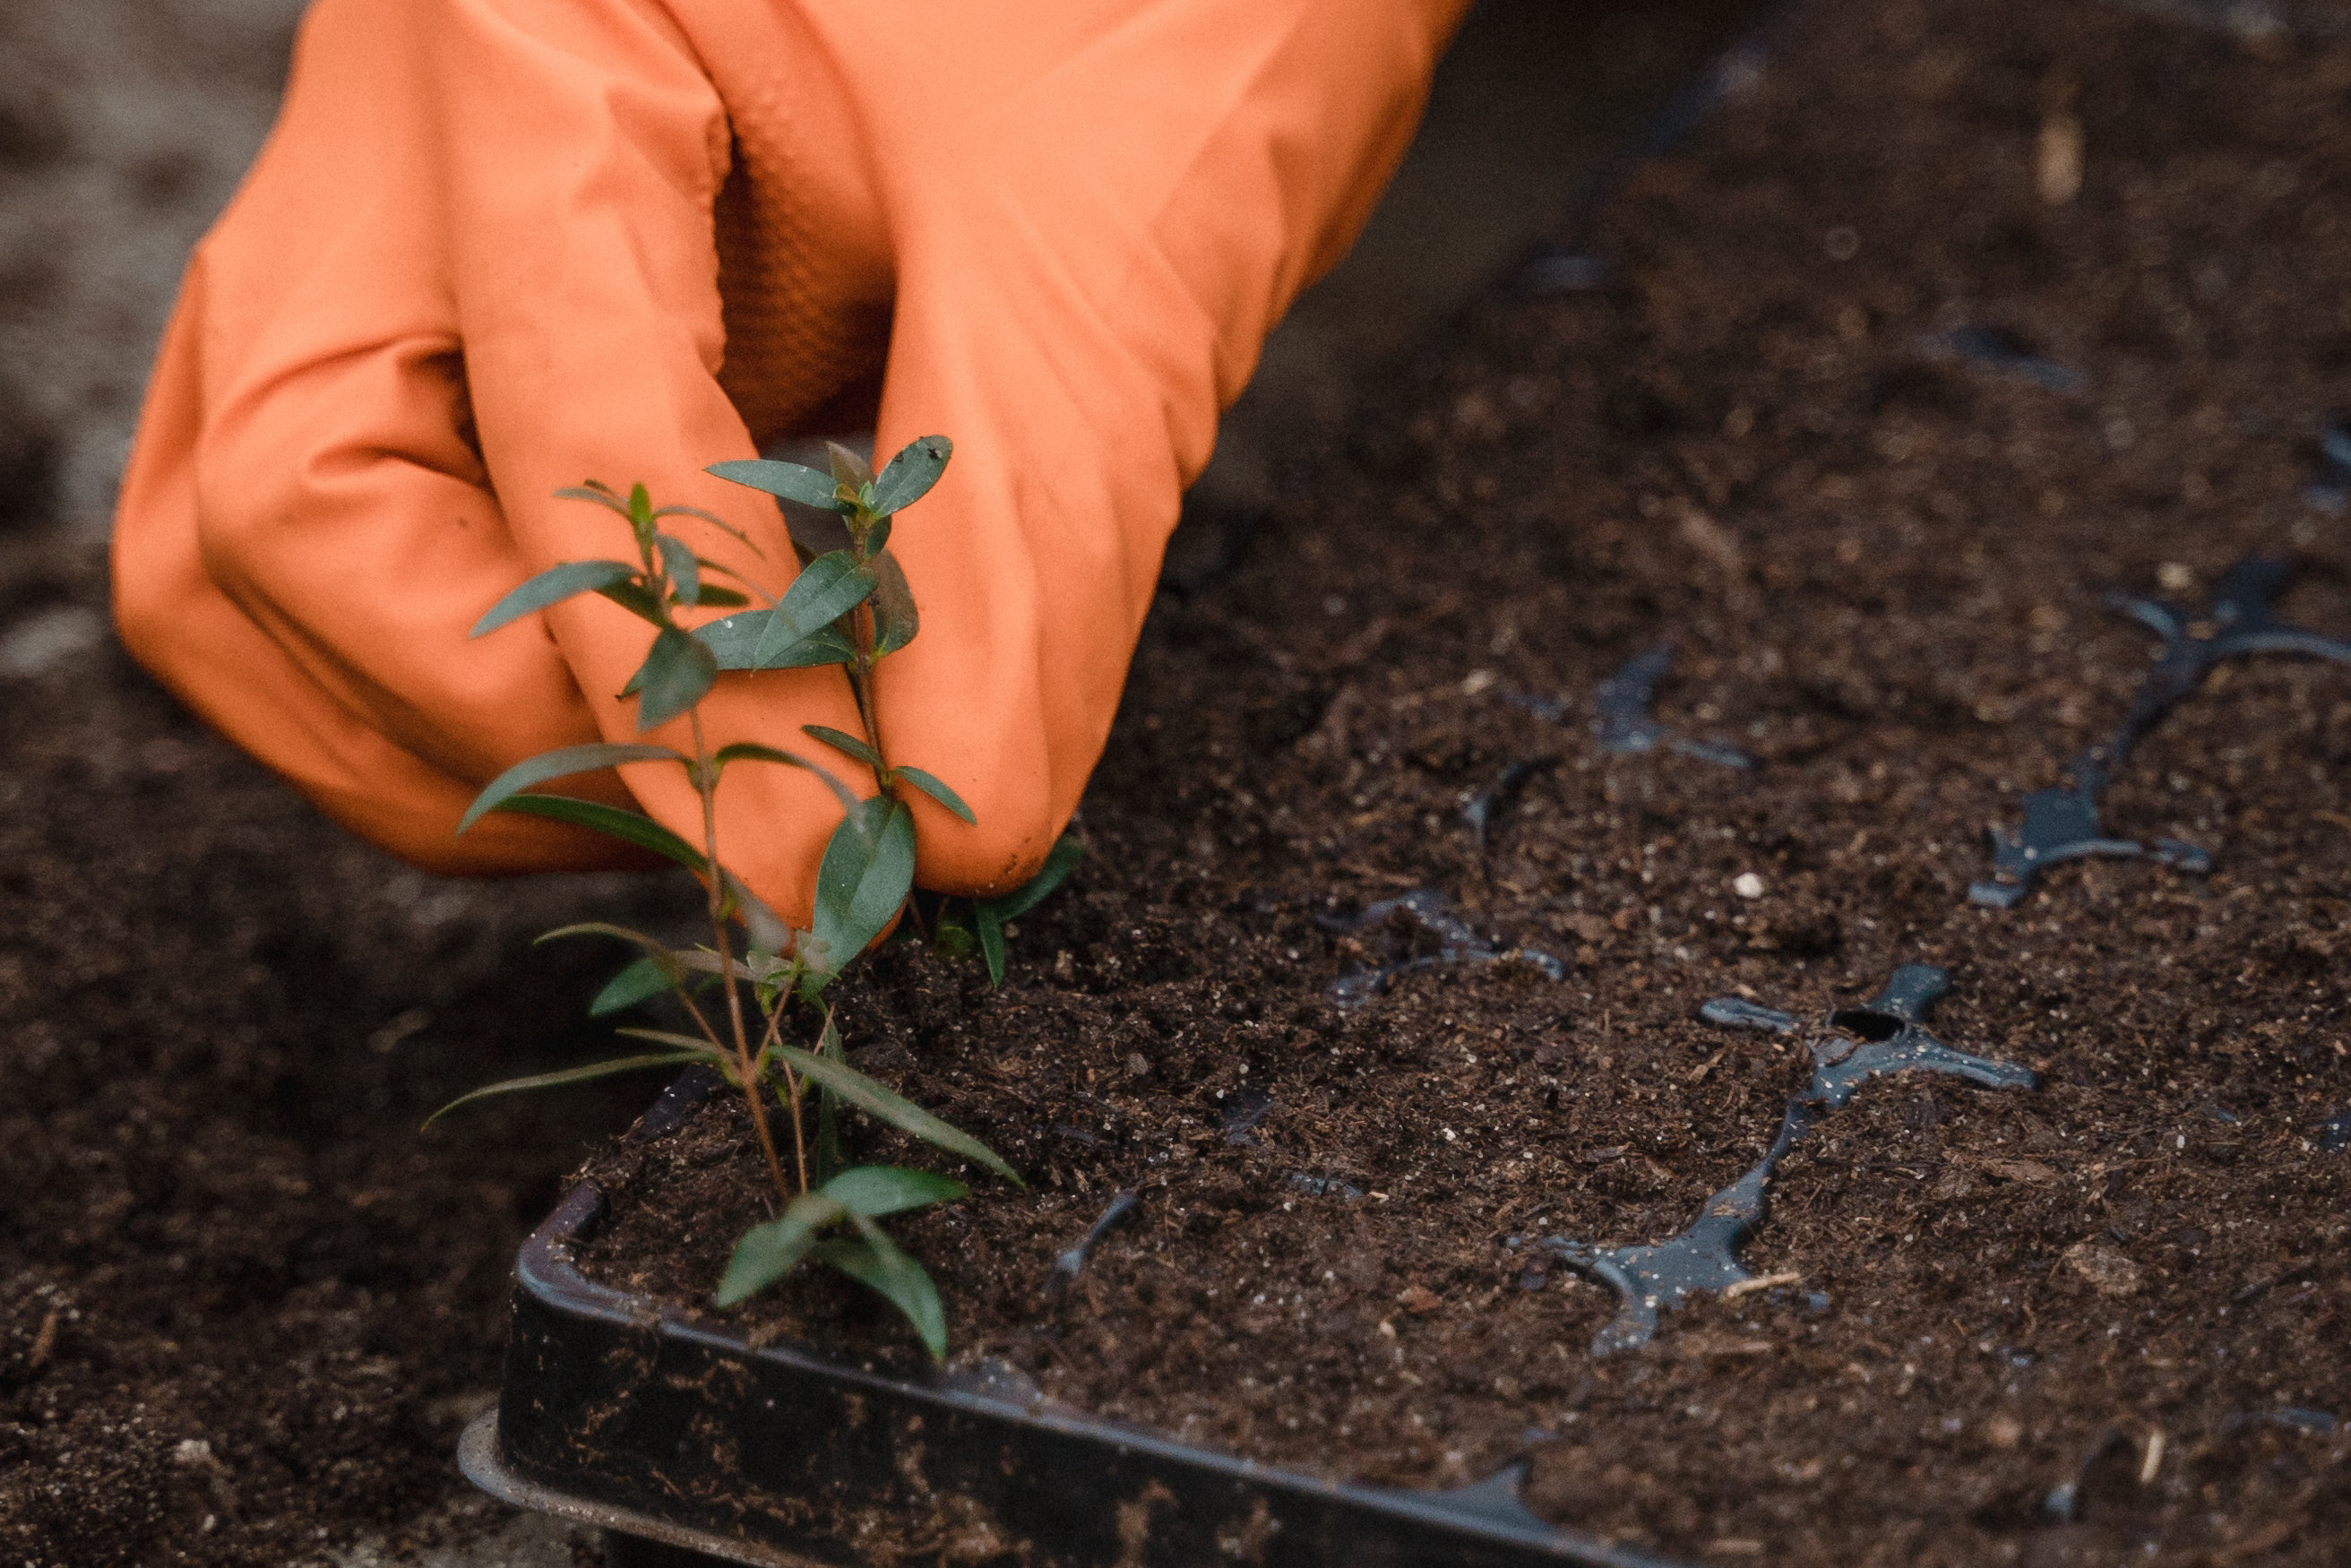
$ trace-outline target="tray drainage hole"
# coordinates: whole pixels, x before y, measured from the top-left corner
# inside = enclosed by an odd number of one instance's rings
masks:
[[[1844,1009],[1832,1012],[1828,1020],[1831,1027],[1845,1031],[1869,1042],[1882,1042],[1892,1039],[1906,1027],[1904,1021],[1888,1014],[1867,1009]]]

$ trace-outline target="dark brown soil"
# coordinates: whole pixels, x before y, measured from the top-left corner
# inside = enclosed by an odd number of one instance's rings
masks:
[[[1792,18],[1759,81],[1573,238],[1618,264],[1604,292],[1489,301],[1346,450],[1302,464],[1279,516],[1193,553],[1213,564],[1159,605],[1081,825],[1091,855],[1070,891],[1021,923],[1008,987],[903,946],[873,962],[841,1008],[856,1060],[990,1141],[1036,1180],[1033,1200],[994,1192],[900,1228],[942,1281],[959,1358],[1004,1357],[1067,1403],[1280,1464],[1394,1483],[1456,1486],[1528,1457],[1528,1502],[1548,1518],[1690,1558],[1811,1563],[2331,1563],[2351,1517],[2350,1150],[2326,1148],[2321,1124],[2351,1105],[2351,670],[2280,659],[2234,664],[2149,738],[2108,802],[2113,831],[2211,848],[2210,877],[2117,861],[2061,870],[2014,912],[1970,907],[1986,829],[2120,716],[2153,639],[2099,606],[2107,587],[2192,599],[2247,552],[2294,557],[2293,620],[2351,635],[2351,527],[2305,500],[2317,430],[2351,368],[2351,49],[2036,0],[1837,0]],[[1805,1071],[1801,1044],[1699,1022],[1701,1000],[1737,994],[1817,1019],[1916,959],[1953,972],[1934,1031],[1954,1047],[2038,1068],[2038,1092],[1988,1092],[1919,1075],[1878,1080],[1795,1150],[1748,1263],[1785,1283],[1677,1312],[1646,1351],[1593,1357],[1613,1299],[1541,1260],[1536,1239],[1662,1240],[1760,1155]],[[618,1215],[587,1260],[606,1280],[702,1301],[759,1194],[725,1107],[670,1141],[598,1160]],[[1442,890],[1484,930],[1566,960],[1562,982],[1520,963],[1426,970],[1344,1011],[1329,987],[1407,932],[1332,933],[1322,921],[1415,886]],[[1673,754],[1604,756],[1586,727],[1594,685],[1664,633],[1682,647],[1658,716],[1757,758],[1746,774]],[[743,1310],[745,1323],[913,1364],[905,1334],[852,1290],[811,1277]],[[1928,351],[1930,333],[1996,327],[2088,379],[2076,394]],[[1058,1303],[1043,1293],[1049,1265],[1121,1188],[1143,1198]],[[2088,153],[2078,197],[2044,200],[2035,151],[2075,116]],[[1546,762],[1477,851],[1462,806],[1520,760]],[[924,1157],[869,1131],[870,1155]],[[1568,702],[1555,724],[1512,697]],[[2074,1482],[2073,1522],[2045,1500]]]
[[[562,1172],[643,1103],[643,1087],[492,1105],[420,1137],[417,1124],[438,1104],[500,1071],[573,1061],[595,1040],[578,1020],[610,954],[532,952],[528,938],[588,899],[664,918],[674,901],[617,879],[537,885],[448,883],[402,870],[357,844],[188,718],[109,648],[100,647],[0,689],[0,1562],[47,1568],[314,1563],[365,1531],[388,1546],[451,1493],[457,1427],[495,1392],[513,1250],[557,1195]],[[32,603],[88,604],[100,591],[87,559],[9,555],[9,617]]]
[[[486,1079],[575,1061],[607,1038],[579,1020],[610,953],[531,951],[531,934],[584,913],[657,920],[695,898],[624,882],[467,886],[414,875],[351,843],[183,716],[108,647],[100,548],[141,390],[188,247],[226,199],[268,123],[304,0],[5,0],[0,19],[0,1563],[78,1568],[181,1562],[255,1566],[406,1558],[415,1535],[499,1517],[455,1474],[455,1432],[495,1392],[513,1250],[586,1151],[649,1098],[650,1082],[482,1108],[421,1139],[415,1126],[432,1108]],[[1440,93],[1434,141],[1399,179],[1422,215],[1501,188],[1521,197],[1558,187],[1677,76],[1744,0],[1612,1],[1568,22],[1547,21],[1470,115]],[[1449,276],[1395,243],[1365,251],[1319,329],[1371,307],[1417,320]],[[1520,167],[1474,168],[1552,58],[1573,49],[1589,99],[1540,108],[1541,136],[1509,150]],[[1447,70],[1454,82],[1489,79],[1493,57],[1543,5],[1488,6],[1485,43]],[[1319,349],[1259,401],[1324,402],[1343,391]],[[1474,225],[1474,251],[1540,219],[1527,202]]]

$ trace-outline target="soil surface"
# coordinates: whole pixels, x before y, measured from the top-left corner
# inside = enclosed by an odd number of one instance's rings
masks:
[[[8,0],[0,5],[0,1563],[57,1568],[174,1563],[251,1565],[413,1562],[421,1538],[481,1534],[482,1562],[559,1552],[550,1531],[528,1547],[454,1471],[456,1430],[495,1395],[513,1251],[591,1145],[622,1126],[653,1092],[645,1082],[481,1107],[421,1138],[416,1126],[436,1105],[489,1078],[575,1062],[606,1038],[578,1021],[611,956],[529,948],[534,933],[589,912],[656,925],[697,903],[690,889],[624,879],[471,885],[416,875],[355,844],[197,726],[110,648],[99,559],[141,390],[189,246],[227,198],[270,122],[304,0]],[[1745,0],[1600,5],[1540,28],[1529,48],[1496,45],[1556,8],[1521,0],[1482,12],[1486,41],[1447,65],[1426,146],[1398,177],[1409,209],[1496,255],[1699,57]],[[1353,310],[1424,322],[1434,308],[1421,253],[1392,242],[1350,265],[1346,299],[1316,312],[1323,347]],[[1272,397],[1342,397],[1340,358],[1314,349]],[[1519,114],[1561,53],[1589,93]],[[1458,222],[1461,203],[1511,208]]]
[[[642,1087],[498,1107],[420,1139],[424,1114],[509,1063],[561,1064],[595,1040],[576,1023],[606,956],[531,951],[528,938],[589,900],[666,918],[674,895],[621,878],[536,885],[452,883],[411,873],[355,843],[193,722],[111,646],[101,548],[141,388],[188,247],[228,195],[273,113],[302,0],[14,0],[0,8],[0,1562],[58,1568],[185,1563],[289,1566],[340,1559],[364,1535],[382,1563],[430,1534],[497,1529],[496,1512],[463,1504],[450,1458],[460,1424],[495,1394],[512,1253],[585,1149],[643,1105]]]
[[[620,1128],[644,1102],[643,1085],[489,1104],[420,1136],[417,1126],[438,1104],[502,1071],[561,1066],[601,1040],[580,1022],[610,955],[530,948],[530,938],[588,902],[664,918],[690,899],[622,877],[536,884],[447,883],[402,869],[352,841],[183,713],[104,644],[0,689],[0,1562],[48,1568],[315,1563],[366,1530],[397,1552],[402,1529],[448,1498],[456,1431],[496,1391],[513,1253],[590,1143]],[[86,603],[101,591],[78,551],[40,575],[22,554],[12,591]]]
[[[2106,800],[2110,832],[2210,850],[2210,875],[2119,859],[2058,868],[2012,911],[1971,905],[1987,831],[2118,721],[2157,644],[2100,600],[2110,588],[2195,605],[2241,556],[2291,558],[2289,620],[2351,636],[2351,536],[2317,439],[2351,366],[2351,47],[2046,0],[1835,0],[1788,16],[1745,90],[1562,244],[1611,264],[1604,287],[1489,298],[1342,449],[1302,461],[1274,517],[1185,548],[1081,821],[1090,854],[1069,890],[1019,923],[1008,986],[909,945],[883,952],[841,998],[853,1060],[990,1142],[1034,1179],[898,1226],[944,1288],[958,1361],[1010,1361],[1056,1400],[1284,1466],[1400,1485],[1457,1487],[1527,1458],[1526,1502],[1551,1521],[1693,1560],[1840,1563],[2331,1563],[2351,1516],[2351,668],[2275,657],[2231,664],[2147,738]],[[1983,1088],[1921,1071],[1876,1078],[1792,1149],[1745,1260],[1760,1287],[1674,1311],[1646,1347],[1594,1354],[1616,1302],[1542,1244],[1663,1241],[1764,1154],[1830,1009],[1855,1006],[1910,961],[1950,971],[1931,1032],[1951,1048],[2037,1071],[2038,1088]],[[605,1281],[704,1303],[738,1230],[765,1214],[737,1114],[722,1104],[669,1140],[598,1157],[616,1213],[585,1260]],[[913,1368],[909,1336],[856,1290],[810,1274],[738,1312],[745,1326]],[[1672,750],[1604,752],[1591,728],[1599,683],[1665,636],[1679,648],[1656,711],[1671,733],[1745,753],[1746,770]],[[1442,946],[1407,910],[1354,925],[1365,909],[1427,888],[1505,957],[1346,979]],[[1120,1190],[1141,1199],[1058,1298],[1048,1270]],[[1797,1036],[1714,1026],[1697,1009],[1729,996],[1802,1015]],[[927,1158],[867,1128],[865,1156]]]

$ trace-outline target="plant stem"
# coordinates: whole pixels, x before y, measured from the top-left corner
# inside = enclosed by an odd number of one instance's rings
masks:
[[[853,658],[847,670],[865,740],[877,759],[882,758],[882,746],[871,687],[871,678],[875,662],[872,651],[874,640],[875,617],[871,602],[854,607],[850,616]],[[868,528],[883,519],[871,518],[864,528],[852,528],[852,545],[859,566],[869,564]],[[877,760],[872,766],[878,792],[886,795],[894,793],[885,760]]]
[[[862,605],[852,615],[854,658],[848,673],[865,739],[877,759],[882,758],[882,748],[870,681],[874,664],[871,650],[872,639],[871,609]],[[872,766],[878,792],[887,795],[894,793],[885,760],[876,760]]]
[[[725,989],[744,1092],[752,1121],[778,1197],[789,1202],[795,1194],[786,1178],[765,1110],[744,1018],[725,913],[725,884],[716,840],[714,768],[697,708],[689,712],[696,758],[695,785],[702,803],[708,874],[707,894],[721,980]],[[808,1191],[807,1168],[799,1120],[795,1103],[792,1127],[799,1192]]]
[[[805,1155],[802,1145],[802,1093],[799,1078],[789,1062],[778,1061],[776,1065],[783,1076],[786,1102],[791,1116],[794,1129],[796,1159],[799,1163],[803,1191],[808,1187]],[[788,993],[778,997],[774,1009],[768,1012],[756,1060],[765,1060],[770,1046],[779,1042],[784,1009],[790,998]]]

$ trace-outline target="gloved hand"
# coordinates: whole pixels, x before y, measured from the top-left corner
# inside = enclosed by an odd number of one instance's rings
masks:
[[[619,521],[551,492],[592,478],[717,512],[761,540],[766,560],[691,519],[674,525],[703,552],[779,592],[793,561],[773,507],[701,471],[791,433],[874,426],[881,453],[932,432],[956,440],[947,476],[892,538],[924,614],[921,636],[878,672],[878,711],[888,755],[943,777],[978,813],[976,830],[914,799],[923,885],[987,896],[1029,876],[1074,808],[1104,740],[1180,497],[1282,309],[1352,239],[1410,135],[1435,57],[1468,0],[318,0],[303,27],[282,119],[235,203],[195,256],[162,350],[123,493],[114,553],[118,617],[129,647],[189,704],[350,827],[423,867],[466,873],[615,864],[609,841],[547,821],[500,815],[451,836],[473,793],[516,760],[552,747],[634,737],[633,705],[618,698],[649,632],[617,606],[586,596],[475,643],[466,629],[510,587],[555,561],[628,553]],[[723,857],[783,914],[802,921],[836,804],[799,769],[735,768],[720,794]],[[801,723],[859,728],[839,669],[725,675],[702,709],[714,744],[752,738],[811,753]],[[642,766],[560,787],[643,810],[698,840],[697,800],[674,768]]]

